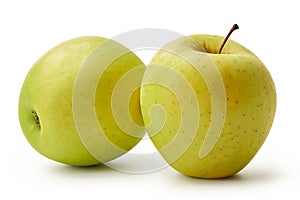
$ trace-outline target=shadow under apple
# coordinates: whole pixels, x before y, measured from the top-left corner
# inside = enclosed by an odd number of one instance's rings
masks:
[[[70,177],[77,178],[95,178],[111,176],[118,173],[120,173],[103,164],[96,165],[92,166],[87,166],[83,167],[75,166],[61,164],[57,163],[59,164],[48,166],[46,170],[54,175]]]

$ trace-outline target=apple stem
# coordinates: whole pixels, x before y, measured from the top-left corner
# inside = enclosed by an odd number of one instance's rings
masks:
[[[237,30],[238,28],[239,30],[239,26],[236,24],[234,24],[224,40],[218,52],[218,54],[221,54],[222,51],[224,46],[225,46],[226,43],[233,31]]]

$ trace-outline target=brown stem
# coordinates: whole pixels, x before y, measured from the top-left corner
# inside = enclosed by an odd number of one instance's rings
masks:
[[[222,50],[226,43],[233,31],[237,30],[238,28],[239,30],[239,26],[236,24],[234,24],[224,40],[218,52],[219,55],[222,51]]]

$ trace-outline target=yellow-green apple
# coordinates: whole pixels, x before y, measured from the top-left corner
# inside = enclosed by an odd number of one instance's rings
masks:
[[[144,133],[139,101],[139,89],[145,67],[140,59],[131,51],[115,41],[101,37],[91,36],[84,36],[65,41],[47,52],[33,65],[24,82],[19,96],[19,118],[22,130],[30,144],[41,154],[53,160],[63,163],[78,166],[88,166],[106,162],[115,158],[127,152],[138,143]]]
[[[269,132],[273,122],[276,106],[276,93],[274,84],[270,74],[260,59],[247,49],[238,43],[220,36],[199,34],[195,34],[174,40],[162,47],[153,58],[144,75],[141,88],[141,108],[145,126],[152,141],[162,156],[175,170],[189,176],[203,178],[220,178],[230,176],[237,173],[248,164],[258,151],[264,142]]]

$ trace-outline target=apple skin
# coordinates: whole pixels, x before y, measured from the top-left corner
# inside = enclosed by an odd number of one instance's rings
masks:
[[[20,124],[25,136],[34,149],[48,158],[61,163],[77,166],[89,166],[96,165],[102,162],[91,153],[88,150],[81,140],[74,119],[72,104],[75,80],[78,73],[82,65],[93,50],[107,40],[106,38],[93,36],[83,36],[66,41],[58,45],[43,55],[33,66],[29,72],[24,82],[20,93],[19,102],[19,118]],[[112,143],[126,152],[136,145],[140,140],[140,138],[129,135],[123,132],[114,121],[111,109],[110,101],[113,85],[121,76],[134,67],[143,64],[139,58],[133,53],[128,50],[128,54],[122,56],[109,66],[103,75],[99,80],[95,96],[95,110],[99,125],[106,127],[105,135]],[[133,93],[128,109],[133,121],[142,125],[142,121],[139,102],[139,89]],[[121,153],[115,153],[108,149],[104,149],[100,146],[96,146],[100,153],[105,154],[108,161],[113,159],[121,155]],[[118,44],[113,48],[126,48]],[[97,61],[101,62],[101,57]],[[85,113],[84,108],[81,113]]]
[[[195,34],[172,41],[163,47],[153,58],[144,75],[141,90],[141,107],[145,126],[152,141],[162,156],[172,168],[185,175],[200,178],[222,178],[236,174],[247,165],[256,154],[264,142],[271,128],[275,114],[276,106],[276,93],[274,84],[270,74],[262,62],[250,51],[241,45],[231,40],[228,40],[221,54],[217,54],[219,48],[225,37],[210,35]],[[207,81],[214,83],[217,79],[213,80],[209,77],[204,77],[183,55],[194,56],[198,64],[209,71],[215,67],[219,74],[223,86],[215,89],[214,93],[208,89]],[[210,149],[207,150],[206,154],[201,156],[200,149],[207,144],[204,142],[213,119],[213,112],[219,112],[219,116],[223,115],[223,124],[217,120],[221,129],[215,137]],[[223,110],[212,110],[212,97],[215,97],[215,105],[225,105]],[[163,121],[160,126],[153,124],[159,120]],[[219,91],[224,90],[224,97],[219,96]],[[194,94],[195,100],[189,100],[185,102],[181,102],[188,98],[192,99]],[[191,133],[191,126],[195,127],[195,134]],[[189,98],[188,90],[194,91]],[[190,115],[187,121],[183,118]],[[182,139],[176,141],[176,136]],[[182,84],[181,79],[187,82]],[[180,127],[185,127],[179,130]]]

